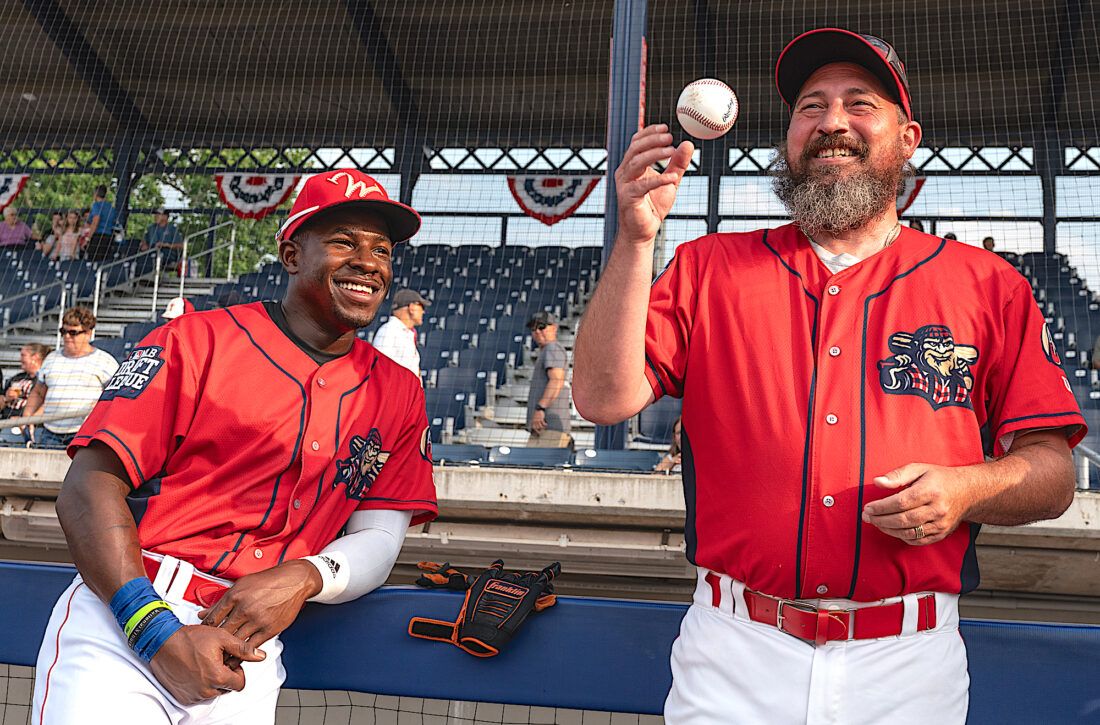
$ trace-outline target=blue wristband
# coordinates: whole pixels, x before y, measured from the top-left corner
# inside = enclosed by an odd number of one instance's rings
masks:
[[[158,595],[147,577],[138,577],[124,584],[112,597],[109,606],[120,628],[127,637],[134,652],[144,661],[148,663],[168,638],[184,626]],[[136,629],[131,620],[142,608],[155,603],[162,605],[152,607]]]

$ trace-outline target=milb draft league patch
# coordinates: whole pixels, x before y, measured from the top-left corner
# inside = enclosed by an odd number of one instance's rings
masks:
[[[237,216],[242,218],[263,219],[290,197],[300,177],[290,174],[267,174],[239,173],[215,175],[216,184],[219,195],[228,208]]]
[[[587,198],[599,182],[602,177],[582,176],[508,176],[507,183],[510,191],[524,213],[547,225],[552,225],[572,215]]]
[[[345,493],[347,498],[363,501],[392,452],[382,450],[382,438],[378,428],[372,428],[366,438],[356,435],[351,438],[349,444],[349,457],[336,461],[337,472],[333,484],[333,489],[343,484],[346,488]]]
[[[979,353],[975,346],[956,344],[949,326],[932,324],[923,326],[913,332],[896,332],[889,337],[888,346],[894,355],[879,362],[880,384],[887,394],[914,395],[923,398],[936,410],[951,406],[972,408],[971,393],[974,382],[971,367],[978,361]]]
[[[135,347],[106,385],[99,400],[112,400],[116,398],[135,399],[148,388],[151,381],[162,369],[164,362],[162,355],[164,348],[159,346]]]

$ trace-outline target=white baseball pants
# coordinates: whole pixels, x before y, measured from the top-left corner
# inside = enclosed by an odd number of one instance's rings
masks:
[[[281,661],[282,643],[275,637],[260,648],[268,655],[264,661],[243,663],[246,680],[246,688],[191,706],[182,706],[160,685],[146,664],[131,651],[109,608],[77,576],[55,605],[38,655],[31,724],[36,725],[66,725],[79,722],[112,722],[121,725],[270,725],[274,723],[276,702],[285,674]],[[200,606],[181,599],[192,570],[185,564],[173,579],[172,572],[180,562],[166,556],[153,586],[185,625],[199,623]]]
[[[744,584],[721,575],[721,605],[712,606],[712,588],[704,579],[707,570],[700,570],[695,595],[672,651],[673,685],[664,707],[667,725],[795,724],[816,725],[930,725],[962,725],[967,718],[969,679],[965,647],[958,629],[957,595],[936,594],[937,626],[926,632],[915,632],[916,614],[906,611],[907,632],[895,637],[831,642],[816,647],[770,626],[749,619],[743,597]],[[844,600],[824,600],[821,605],[854,608],[868,605]]]

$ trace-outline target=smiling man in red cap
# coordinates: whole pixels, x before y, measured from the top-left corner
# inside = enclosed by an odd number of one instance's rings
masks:
[[[1070,447],[1084,436],[1084,423],[1027,280],[995,254],[898,226],[895,196],[921,138],[904,67],[891,45],[876,37],[833,28],[810,31],[794,39],[779,56],[775,83],[791,114],[774,187],[794,222],[775,229],[709,235],[683,244],[651,286],[654,239],[694,153],[689,141],[675,147],[666,127],[653,125],[637,133],[616,173],[619,225],[614,249],[581,324],[575,346],[574,400],[583,417],[606,425],[624,420],[665,394],[684,398],[681,434],[688,559],[698,568],[698,586],[672,653],[673,686],[664,711],[670,723],[964,723],[969,699],[966,652],[958,631],[958,597],[979,584],[974,544],[981,523],[1010,525],[1059,516],[1073,499],[1074,475]]]
[[[278,635],[295,620],[305,601],[344,603],[384,583],[410,525],[435,518],[436,504],[423,392],[412,375],[356,337],[356,330],[372,322],[390,286],[392,246],[416,233],[421,221],[414,210],[390,199],[380,184],[355,169],[316,174],[306,182],[278,236],[279,258],[291,277],[284,299],[181,315],[152,332],[129,354],[68,450],[73,460],[56,505],[79,574],[57,603],[40,650],[34,700],[35,723],[71,723],[108,711],[120,723],[272,723],[283,673]]]

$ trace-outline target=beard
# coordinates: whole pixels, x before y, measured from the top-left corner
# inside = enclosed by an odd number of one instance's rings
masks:
[[[870,147],[865,143],[837,133],[814,138],[803,151],[796,165],[792,165],[783,144],[777,147],[777,160],[773,167],[773,190],[788,210],[793,221],[810,234],[822,232],[836,234],[859,228],[884,214],[896,201],[907,177],[914,173],[903,152],[900,136],[891,149],[887,158],[876,164],[869,161]],[[856,153],[859,165],[846,173],[844,169],[830,168],[812,169],[809,162],[822,150],[827,148],[846,148]]]

